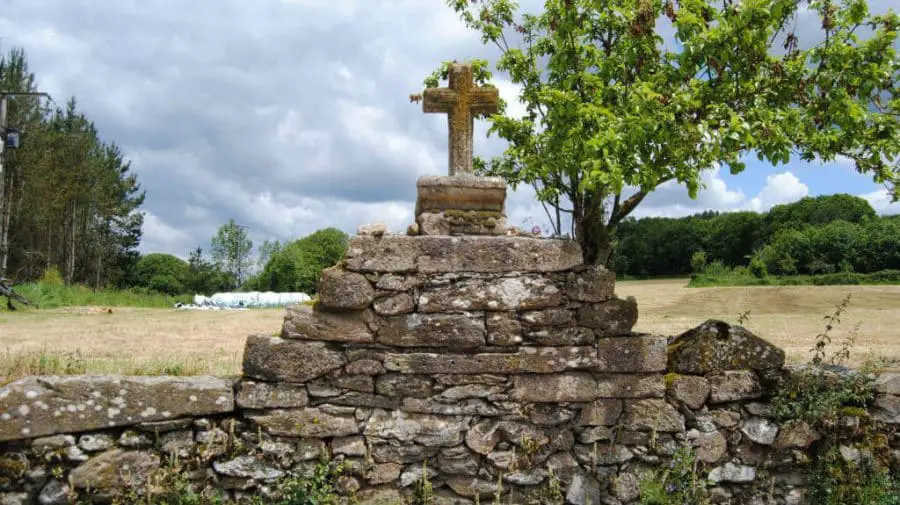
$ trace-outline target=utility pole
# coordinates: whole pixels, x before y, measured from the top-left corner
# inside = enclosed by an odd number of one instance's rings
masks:
[[[41,92],[6,92],[0,91],[0,278],[6,273],[8,254],[8,236],[11,213],[11,199],[6,196],[6,180],[12,177],[5,174],[4,165],[8,136],[11,131],[8,124],[8,98],[21,96],[32,97],[45,97],[53,101],[49,94]]]

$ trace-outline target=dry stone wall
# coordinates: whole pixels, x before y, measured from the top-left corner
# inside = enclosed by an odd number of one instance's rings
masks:
[[[343,461],[345,469],[335,486],[348,503],[379,504],[415,503],[417,485],[426,479],[434,489],[434,503],[445,505],[491,503],[499,495],[504,503],[628,504],[637,502],[640,479],[666,467],[681,446],[692,446],[712,487],[714,503],[805,504],[804,456],[819,435],[801,423],[778,426],[767,402],[784,370],[784,353],[740,327],[711,320],[676,338],[632,333],[638,314],[635,300],[615,297],[613,273],[583,265],[580,249],[572,241],[518,237],[360,236],[352,238],[342,265],[323,272],[316,307],[297,306],[287,309],[281,334],[250,336],[245,349],[243,378],[234,381],[215,378],[40,377],[21,380],[0,390],[0,504],[64,504],[76,491],[96,502],[108,502],[118,495],[137,497],[175,471],[207,496],[223,491],[229,499],[248,504],[253,496],[267,496],[286,475],[310,475],[320,458]],[[876,417],[887,426],[897,458],[900,449],[891,427],[900,423],[900,374],[884,374],[877,382]]]

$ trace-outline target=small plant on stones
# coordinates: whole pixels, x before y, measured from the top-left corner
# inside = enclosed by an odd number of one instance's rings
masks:
[[[432,485],[428,477],[427,463],[423,461],[422,476],[414,485],[414,490],[412,500],[412,505],[433,505],[435,501],[435,497]]]
[[[699,462],[689,446],[682,446],[676,452],[665,470],[640,480],[640,505],[706,505],[710,503],[706,479],[702,476]]]
[[[268,500],[260,503],[275,505],[335,505],[340,501],[335,488],[335,482],[345,469],[342,463],[330,461],[323,459],[316,466],[312,476],[308,478],[296,477],[288,477],[277,484],[276,501]]]
[[[870,416],[867,406],[874,400],[874,378],[885,362],[871,359],[858,370],[853,370],[845,366],[856,340],[857,326],[841,344],[838,350],[830,352],[833,330],[839,325],[851,299],[849,294],[826,319],[825,330],[816,336],[811,360],[787,375],[772,402],[775,419],[782,423],[804,423],[818,434],[819,439],[811,448],[809,474],[810,502],[822,505],[837,505],[853,503],[864,503],[874,505],[900,505],[900,479],[896,476],[897,468],[891,469],[892,455],[884,427]]]

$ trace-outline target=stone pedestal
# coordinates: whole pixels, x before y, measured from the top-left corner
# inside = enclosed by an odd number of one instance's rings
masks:
[[[506,231],[505,201],[506,193],[506,183],[500,178],[475,176],[468,173],[450,176],[426,176],[419,179],[417,183],[418,194],[416,208],[416,220],[419,235],[503,235]]]

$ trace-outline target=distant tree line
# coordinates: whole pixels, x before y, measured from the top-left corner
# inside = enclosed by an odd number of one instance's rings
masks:
[[[124,286],[137,261],[143,216],[138,210],[144,200],[144,193],[123,154],[116,144],[103,141],[93,123],[77,109],[75,98],[70,99],[64,107],[46,108],[42,98],[18,96],[9,98],[8,123],[21,131],[21,146],[16,149],[6,149],[0,191],[0,274],[19,280],[33,280],[49,270],[57,270],[66,283],[81,283],[96,286]],[[35,75],[30,71],[24,50],[14,49],[6,55],[0,55],[0,92],[36,92]]]
[[[749,266],[751,270],[775,275],[816,274],[852,271],[862,273],[869,273],[887,269],[900,269],[900,216],[879,216],[865,199],[845,194],[804,198],[794,203],[775,206],[769,212],[706,212],[682,218],[646,218],[625,220],[618,229],[614,261],[614,268],[618,274],[639,277],[687,275],[713,262],[720,262],[727,267]]]

